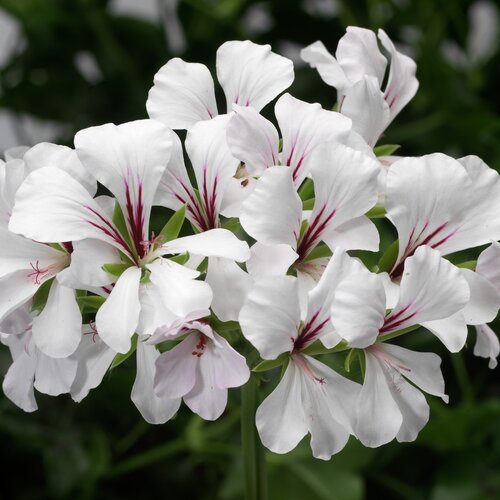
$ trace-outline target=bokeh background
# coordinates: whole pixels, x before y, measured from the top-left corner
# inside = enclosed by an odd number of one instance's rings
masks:
[[[145,117],[145,102],[154,74],[171,56],[204,63],[214,70],[216,48],[227,39],[247,39],[272,45],[274,50],[296,61],[296,78],[291,90],[295,96],[331,107],[336,99],[333,90],[321,81],[316,72],[303,66],[298,56],[302,47],[320,38],[333,52],[347,25],[385,29],[401,49],[418,61],[419,93],[387,131],[382,142],[402,144],[401,155],[418,155],[441,150],[455,157],[476,153],[494,168],[500,168],[500,94],[499,5],[493,1],[369,0],[0,0],[0,152],[10,146],[48,141],[70,144],[77,129],[106,122],[118,123]],[[183,409],[174,420],[158,428],[144,423],[129,398],[135,370],[133,357],[107,375],[102,385],[77,406],[69,397],[50,398],[37,395],[40,411],[28,416],[0,394],[0,448],[2,455],[0,499],[134,499],[138,498],[237,499],[244,497],[240,454],[238,390],[232,391],[227,411],[217,423],[207,423]],[[380,498],[451,500],[500,499],[500,372],[488,370],[486,361],[472,357],[473,333],[465,352],[450,356],[431,336],[423,333],[405,341],[406,346],[441,353],[450,405],[429,397],[432,419],[414,444],[392,443],[380,449],[365,449],[353,441],[329,462],[311,460],[307,442],[287,456],[268,454],[270,499],[345,500]],[[0,349],[0,377],[10,363],[7,349]],[[272,105],[265,112],[272,117]]]

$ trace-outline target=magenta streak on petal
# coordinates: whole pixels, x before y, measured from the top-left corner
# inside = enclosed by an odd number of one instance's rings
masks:
[[[305,154],[303,153],[300,158],[293,170],[292,177],[293,181],[295,182],[297,179],[299,172],[301,166],[305,157]]]
[[[207,225],[206,229],[212,229],[217,227],[217,212],[216,203],[217,191],[218,179],[215,175],[212,188],[210,193],[208,189],[207,174],[207,167],[208,166],[204,165],[203,170],[203,182],[202,191],[204,200],[205,210],[207,217]]]
[[[456,230],[453,231],[445,237],[440,240],[436,243],[432,243],[432,240],[444,230],[448,224],[448,221],[442,224],[428,235],[421,241],[418,241],[427,228],[429,224],[428,220],[416,239],[412,240],[414,234],[415,228],[411,232],[408,244],[402,257],[398,263],[393,268],[390,273],[391,278],[396,278],[402,275],[404,270],[404,265],[406,258],[411,257],[415,252],[417,248],[423,245],[428,245],[433,249],[449,240],[456,232]]]
[[[183,182],[180,178],[176,177],[176,179],[181,186],[183,188],[189,199],[187,206],[188,211],[189,211],[194,219],[195,223],[200,231],[204,231],[208,229],[206,223],[202,214],[197,200],[193,194]],[[179,195],[175,194],[175,195],[182,203],[186,203],[186,200],[183,200]]]
[[[239,95],[237,95],[235,99],[234,104],[238,104],[239,100]]]
[[[321,312],[321,307],[313,315],[309,321],[305,324],[296,340],[294,342],[294,350],[300,350],[306,347],[316,340],[323,328],[329,321],[329,317],[319,323],[320,324],[314,325],[317,319]]]
[[[296,147],[296,143],[294,143],[291,148],[289,156],[287,160],[286,161],[286,166],[290,166],[291,164],[291,160],[294,153],[295,147]]]
[[[73,251],[73,246],[72,242],[62,242],[61,245],[67,252],[71,254]]]
[[[336,208],[334,209],[321,221],[326,209],[326,204],[319,211],[311,223],[306,230],[298,247],[297,253],[299,254],[299,260],[303,260],[315,246],[319,240],[322,234],[336,213]]]
[[[408,312],[408,311],[412,305],[411,303],[406,306],[397,312],[393,314],[392,313],[387,316],[381,329],[380,330],[380,335],[395,330],[415,316],[419,312],[417,310],[408,314],[405,317],[404,314]]]
[[[84,208],[88,209],[92,213],[98,217],[103,223],[105,225],[101,225],[90,220],[86,220],[86,222],[100,230],[116,242],[122,247],[126,254],[134,260],[133,255],[128,245],[115,227],[99,213],[89,206],[85,205]]]
[[[140,258],[144,257],[146,249],[142,243],[145,241],[146,237],[144,225],[145,221],[144,212],[144,207],[142,197],[142,182],[138,178],[138,186],[137,199],[135,205],[131,197],[130,188],[128,181],[124,179],[125,187],[126,203],[127,217],[131,233],[132,240],[136,251]]]

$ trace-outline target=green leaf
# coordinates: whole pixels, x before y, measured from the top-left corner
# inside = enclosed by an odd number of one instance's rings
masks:
[[[300,198],[304,201],[314,197],[314,185],[312,180],[308,178],[303,182],[303,183],[299,189],[298,192]]]
[[[113,360],[112,364],[111,365],[111,369],[112,369],[118,366],[128,359],[136,350],[137,348],[138,335],[134,334],[131,340],[131,347],[128,352],[124,354],[120,353],[117,354]]]
[[[217,333],[222,334],[235,331],[240,331],[240,327],[238,321],[228,321],[224,322],[220,320],[215,316],[211,315],[208,319],[210,325]]]
[[[252,369],[253,372],[264,372],[273,369],[282,365],[286,361],[288,357],[288,353],[283,353],[274,360],[264,360],[260,362],[254,367]]]
[[[234,218],[230,218],[225,221],[222,225],[222,228],[226,229],[234,233],[235,233],[241,229],[241,225],[239,219],[235,217]]]
[[[395,240],[386,250],[379,261],[378,266],[380,272],[389,272],[394,265],[397,259],[399,248],[399,241]]]
[[[184,205],[172,215],[161,231],[159,235],[159,241],[162,243],[166,242],[171,241],[177,238],[180,232],[185,219],[186,205]]]
[[[373,208],[368,211],[365,215],[371,219],[384,218],[386,215],[386,211],[384,207],[380,206],[374,206]]]
[[[54,278],[46,281],[40,286],[36,292],[33,297],[32,307],[31,310],[34,311],[39,311],[43,310],[48,299],[49,292],[52,284],[54,280]]]
[[[83,307],[88,312],[96,312],[102,305],[106,299],[103,297],[95,295],[90,296],[86,295],[88,296],[76,297],[77,302],[81,308]]]
[[[325,354],[344,351],[344,350],[348,349],[348,345],[346,341],[343,340],[333,348],[328,348],[323,345],[321,341],[317,340],[302,350],[303,353],[309,355],[314,355]]]
[[[104,264],[102,267],[103,270],[113,276],[118,277],[122,275],[125,270],[129,268],[130,266],[129,264],[121,263],[117,264],[115,263],[112,263],[108,264]]]
[[[377,157],[386,156],[390,156],[402,146],[395,144],[388,144],[386,145],[381,145],[374,148],[374,152]]]

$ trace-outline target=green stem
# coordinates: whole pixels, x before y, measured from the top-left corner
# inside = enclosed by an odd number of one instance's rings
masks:
[[[255,423],[255,414],[258,401],[258,389],[257,376],[253,373],[248,382],[242,388],[242,400],[241,429],[243,456],[245,477],[245,496],[246,500],[267,500],[267,494],[265,452],[259,438]]]

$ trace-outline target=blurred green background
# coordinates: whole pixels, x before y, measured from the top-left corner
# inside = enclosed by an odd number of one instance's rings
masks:
[[[496,169],[500,167],[500,93],[499,6],[492,1],[377,0],[355,1],[325,0],[150,0],[0,0],[0,151],[16,144],[32,144],[43,140],[71,144],[76,129],[111,121],[116,123],[146,117],[145,102],[154,74],[171,56],[201,62],[214,69],[216,48],[226,40],[248,38],[259,43],[270,43],[274,50],[296,61],[296,79],[290,91],[297,97],[331,107],[335,100],[335,92],[321,81],[316,72],[301,65],[298,56],[301,47],[320,38],[333,52],[347,25],[384,28],[401,49],[417,60],[420,88],[416,97],[391,126],[381,142],[402,144],[401,155],[417,155],[441,150],[452,155],[477,154]],[[138,498],[239,499],[244,495],[239,432],[239,391],[233,390],[226,413],[217,423],[206,423],[183,408],[175,420],[157,428],[144,423],[129,398],[135,370],[133,357],[107,375],[102,385],[77,406],[69,397],[52,398],[36,395],[40,408],[35,414],[25,414],[0,394],[0,440],[3,459],[0,480],[0,499],[133,499]],[[444,500],[500,499],[500,384],[497,371],[488,370],[487,361],[472,357],[473,333],[465,352],[451,356],[427,333],[405,339],[405,345],[421,350],[434,350],[442,356],[450,406],[430,397],[431,421],[414,444],[391,444],[375,450],[365,449],[352,439],[346,449],[327,463],[311,459],[307,442],[287,456],[267,455],[271,500],[396,498]],[[7,349],[0,350],[0,376],[10,363]],[[264,113],[272,117],[272,105]]]

